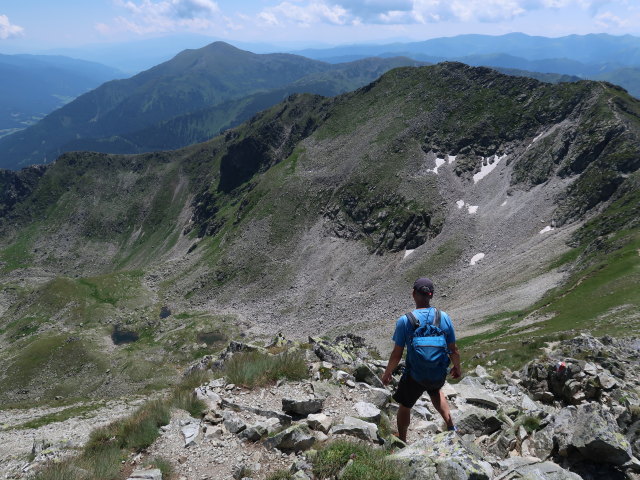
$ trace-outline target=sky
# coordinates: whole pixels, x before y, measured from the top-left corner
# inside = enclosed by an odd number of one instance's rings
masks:
[[[387,43],[395,41],[418,41],[432,38],[470,33],[497,35],[513,32],[552,37],[574,34],[602,33],[640,35],[640,0],[285,0],[0,0],[0,53],[126,42],[154,37],[188,33],[204,35],[228,41],[263,42],[275,45],[308,47],[363,43]]]

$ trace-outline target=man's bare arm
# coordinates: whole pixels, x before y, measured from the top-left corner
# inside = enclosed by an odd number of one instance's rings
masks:
[[[404,348],[403,346],[395,345],[392,351],[389,359],[388,364],[382,376],[382,381],[384,385],[388,385],[390,383],[392,374],[402,359]]]
[[[460,359],[460,354],[458,349],[456,343],[451,343],[447,345],[450,352],[450,358],[453,364],[453,367],[451,371],[452,378],[459,378],[462,373]]]

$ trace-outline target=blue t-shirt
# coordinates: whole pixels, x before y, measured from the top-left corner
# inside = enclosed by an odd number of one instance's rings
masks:
[[[407,316],[404,315],[397,319],[395,331],[394,330],[393,339],[396,345],[404,347],[410,343],[414,330],[413,326]],[[441,316],[440,327],[443,330],[447,344],[455,343],[455,332],[450,318],[446,312],[440,311]],[[435,307],[431,307],[412,310],[422,326],[428,320],[429,323],[433,323],[435,316]]]

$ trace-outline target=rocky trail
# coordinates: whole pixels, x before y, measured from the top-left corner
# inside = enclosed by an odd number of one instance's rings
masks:
[[[179,480],[266,479],[275,472],[290,471],[289,478],[312,479],[315,453],[335,439],[349,439],[387,450],[390,459],[406,469],[406,478],[443,480],[456,479],[494,480],[535,479],[546,480],[639,479],[640,468],[640,339],[597,338],[585,335],[548,345],[541,356],[518,371],[491,371],[480,366],[465,375],[459,383],[444,385],[458,432],[445,432],[443,423],[425,395],[413,409],[407,446],[393,438],[397,406],[378,378],[386,363],[372,358],[363,339],[349,334],[331,342],[313,337],[304,345],[279,338],[271,346],[305,355],[311,378],[301,381],[279,381],[274,385],[250,390],[227,382],[223,376],[197,387],[192,393],[207,405],[202,417],[194,418],[185,411],[173,409],[170,422],[161,428],[160,437],[147,449],[129,458],[130,479],[162,479],[160,470],[143,467],[151,458],[167,458]],[[19,411],[1,412],[4,429],[0,434],[2,478],[26,478],[48,461],[56,461],[74,452],[86,438],[89,430],[130,412],[140,401],[110,402],[84,419],[71,419],[32,430],[14,429],[29,418]],[[264,347],[233,342],[219,357],[206,356],[188,370],[217,369],[239,353],[249,351],[269,351]]]

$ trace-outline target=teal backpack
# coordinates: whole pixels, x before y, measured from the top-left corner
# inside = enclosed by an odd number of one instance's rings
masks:
[[[421,323],[412,312],[405,314],[415,329],[407,350],[407,362],[412,378],[418,382],[426,385],[441,382],[447,375],[450,362],[449,352],[444,332],[440,327],[441,313],[437,308],[433,308],[433,321],[430,321],[430,315]]]

